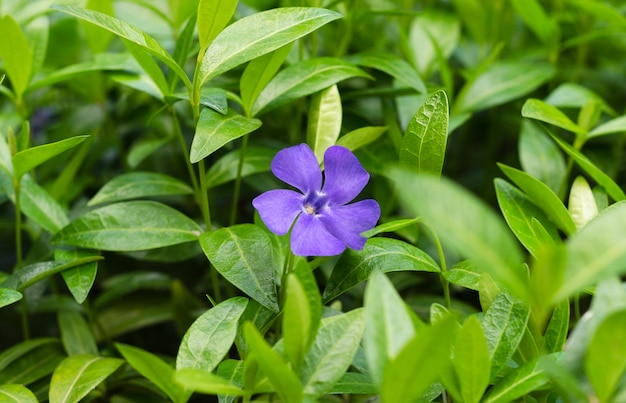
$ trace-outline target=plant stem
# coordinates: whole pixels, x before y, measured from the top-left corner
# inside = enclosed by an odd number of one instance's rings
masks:
[[[242,178],[242,172],[246,153],[248,144],[249,135],[243,135],[239,158],[236,177],[235,182],[235,186],[232,199],[231,210],[229,225],[233,226],[236,222],[237,216],[238,203],[240,195],[241,186]]]
[[[197,202],[200,202],[198,191],[199,193],[199,189],[198,180],[192,165],[189,159],[189,152],[180,126],[180,122],[178,118],[175,110],[173,106],[170,109],[173,122],[174,123],[173,128],[180,144],[181,149],[183,153],[184,158],[189,176],[196,195]]]
[[[447,268],[445,257],[441,243],[436,233],[432,228],[428,227],[431,233],[437,249],[441,268],[442,272],[440,275],[440,280],[442,285],[446,307],[450,310],[451,306],[450,287],[449,282],[446,278],[445,275]]]
[[[207,189],[206,182],[206,171],[205,167],[204,158],[198,162],[198,167],[200,179],[200,205],[202,213],[206,228],[206,231],[211,231],[211,220]]]
[[[16,264],[15,271],[20,270],[23,264],[22,257],[22,225],[21,202],[21,193],[20,184],[18,180],[14,178],[15,205],[15,232],[16,254]]]

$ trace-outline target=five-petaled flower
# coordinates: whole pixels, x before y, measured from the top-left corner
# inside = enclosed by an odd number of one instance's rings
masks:
[[[363,189],[369,180],[369,175],[351,151],[341,146],[332,146],[327,149],[324,156],[324,177],[314,154],[306,143],[280,150],[272,161],[271,169],[275,176],[300,191],[281,189],[267,191],[254,199],[251,204],[258,210],[263,221],[271,231],[279,235],[284,235],[291,229],[291,249],[294,254],[302,256],[330,256],[342,253],[348,247],[357,250],[362,249],[366,241],[361,233],[374,227],[380,216],[379,204],[373,199],[362,200],[348,205]]]

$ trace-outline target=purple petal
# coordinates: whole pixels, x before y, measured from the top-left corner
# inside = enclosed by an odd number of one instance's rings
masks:
[[[327,231],[317,217],[304,213],[299,217],[294,226],[291,233],[291,247],[293,254],[301,256],[331,256],[341,254],[345,249],[345,244]]]
[[[328,231],[335,237],[342,241],[349,247],[356,250],[362,249],[367,239],[359,234],[363,232],[372,229],[376,224],[380,216],[380,208],[377,202],[372,199],[368,199],[344,206],[332,206],[326,215],[320,216],[320,220]]]
[[[274,175],[286,183],[297,188],[304,194],[314,191],[321,190],[322,178],[320,167],[314,154],[308,145],[304,144],[299,145],[286,148],[278,152],[272,161],[271,168]]]
[[[287,233],[298,214],[302,212],[304,195],[294,191],[282,189],[268,191],[254,198],[252,202],[253,206],[259,211],[260,216],[263,221],[271,231],[279,235],[283,235]]]
[[[347,203],[354,199],[363,189],[369,180],[369,175],[351,151],[344,147],[340,146],[333,146],[328,148],[324,156],[325,178],[324,187],[322,192],[328,196],[332,205],[342,205]]]

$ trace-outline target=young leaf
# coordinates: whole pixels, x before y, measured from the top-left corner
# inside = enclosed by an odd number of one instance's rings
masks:
[[[440,176],[442,170],[446,147],[448,132],[448,101],[444,90],[439,90],[427,99],[418,110],[410,121],[403,139],[400,151],[400,162],[405,166],[414,169],[419,173],[428,173]]]
[[[94,283],[96,276],[98,263],[97,261],[65,270],[61,273],[68,288],[77,302],[81,305],[85,300]],[[93,251],[78,249],[56,249],[54,252],[55,260],[71,260],[96,255],[97,253]]]
[[[9,305],[18,301],[22,299],[23,295],[19,292],[13,289],[7,288],[0,288],[0,308]]]
[[[213,40],[226,26],[234,14],[238,1],[236,0],[200,0],[198,4],[198,34],[201,49],[205,49]]]
[[[34,168],[65,151],[70,149],[87,139],[90,136],[87,135],[83,136],[76,136],[56,142],[39,146],[29,148],[19,152],[13,156],[12,160],[14,171],[14,177],[18,179]]]
[[[238,321],[248,302],[247,298],[239,297],[234,297],[218,304],[196,319],[186,332],[180,345],[176,361],[176,370],[187,368],[199,369],[208,373],[214,370],[230,349],[235,338],[238,325]]]
[[[382,71],[414,89],[420,93],[426,93],[427,89],[422,79],[414,68],[406,61],[393,54],[387,53],[369,52],[349,56],[347,60],[357,65],[369,67]]]
[[[369,239],[362,250],[358,251],[350,249],[343,253],[332,272],[323,294],[323,302],[328,302],[365,280],[375,271],[387,272],[398,271],[416,271],[439,272],[439,266],[429,255],[416,247],[402,241],[388,238],[377,237]]]
[[[578,176],[575,180],[570,191],[569,203],[568,205],[570,214],[578,230],[579,230],[590,221],[598,214],[598,210],[593,193],[588,183],[582,176]]]
[[[11,364],[0,368],[0,385],[5,384],[19,384],[28,385],[51,374],[58,365],[65,357],[61,350],[57,344],[53,344],[49,341],[40,343],[36,347],[28,346],[28,351],[24,342],[15,350],[11,351]],[[5,357],[4,352],[0,359]]]
[[[244,117],[231,110],[228,111],[225,115],[218,113],[211,109],[206,108],[201,111],[196,130],[191,146],[190,157],[190,162],[195,163],[203,159],[229,142],[254,131],[260,127],[262,123],[261,120]]]
[[[549,353],[558,352],[562,351],[569,331],[570,317],[570,305],[568,300],[566,299],[557,304],[554,309],[544,335],[544,350]]]
[[[199,88],[211,79],[239,65],[275,50],[315,30],[331,21],[340,18],[340,14],[333,11],[317,8],[283,7],[256,13],[241,19],[230,25],[218,34],[205,52],[199,69],[197,81],[194,85]]]
[[[57,316],[63,344],[66,351],[69,356],[86,355],[97,356],[99,353],[94,335],[89,325],[80,313],[69,311],[60,311]]]
[[[626,132],[626,116],[621,116],[617,118],[604,123],[596,127],[588,133],[588,138],[596,137],[605,135],[609,134]]]
[[[33,54],[27,39],[17,21],[9,14],[5,14],[0,21],[0,37],[3,38],[0,42],[0,58],[3,64],[3,68],[9,77],[15,93],[19,100],[26,89],[31,78],[33,62]]]
[[[66,358],[55,369],[50,382],[50,386],[49,397],[50,403],[73,403],[78,402],[116,370],[124,361],[116,358],[101,357],[90,355],[75,355]]]
[[[464,260],[454,265],[450,269],[443,273],[445,277],[450,283],[473,290],[478,291],[480,287],[480,283],[481,275],[479,269],[470,260]]]
[[[169,92],[168,85],[164,74],[161,68],[153,58],[139,45],[132,41],[122,39],[122,41],[133,57],[141,67],[143,72],[151,82],[152,86],[157,89],[157,99],[164,99]]]
[[[21,181],[21,195],[20,202],[23,214],[52,234],[55,234],[68,224],[69,220],[65,211],[57,201],[51,197],[49,193],[42,187],[35,182],[29,175],[24,175]],[[8,194],[10,199],[14,202],[16,202],[12,188],[10,193]]]
[[[549,46],[555,46],[559,38],[559,27],[556,21],[549,18],[538,0],[513,0],[512,3],[518,15],[523,19],[526,24],[543,43]]]
[[[487,403],[505,402],[510,402],[525,396],[547,384],[549,379],[542,369],[539,359],[525,363],[520,367],[513,370],[506,376],[495,384],[489,391],[482,402]],[[555,360],[556,355],[547,355],[541,358],[547,360]]]
[[[28,403],[38,403],[37,397],[27,388],[23,385],[19,384],[5,384],[0,386],[0,400],[5,402]]]
[[[321,164],[325,152],[327,148],[335,144],[340,134],[342,117],[342,112],[341,99],[336,85],[332,85],[313,96],[310,103],[306,138],[309,145],[315,154]]]
[[[164,174],[149,172],[129,172],[115,177],[104,185],[100,189],[89,201],[86,205],[91,206],[98,204],[148,197],[171,195],[189,194],[193,193],[193,189],[183,182],[175,178]]]
[[[544,183],[555,193],[561,197],[563,191],[562,186],[566,173],[566,164],[563,155],[556,144],[545,133],[545,132],[530,120],[523,120],[518,146],[520,163],[524,171],[538,179]]]
[[[489,383],[490,375],[490,357],[486,339],[479,321],[476,316],[470,316],[459,329],[454,346],[454,354],[452,360],[452,365],[456,373],[463,402],[474,403],[478,403],[481,399]]]
[[[27,361],[23,357],[27,356],[31,352],[43,346],[54,344],[54,348],[58,351],[57,345],[60,344],[58,339],[54,338],[39,338],[35,339],[31,339],[23,341],[5,349],[0,355],[0,374],[12,364],[15,366],[19,364],[20,361]]]
[[[224,228],[202,234],[200,241],[203,250],[209,260],[220,274],[227,280],[264,306],[275,312],[279,310],[276,291],[275,278],[277,271],[275,267],[275,261],[272,255],[272,247],[270,239],[262,229],[252,224],[243,224]]]
[[[173,378],[175,372],[173,368],[156,355],[136,347],[119,343],[114,344],[127,362],[138,372],[149,380],[168,396],[174,403],[185,403],[189,398],[192,392],[174,381]]]
[[[241,150],[237,149],[226,154],[212,164],[206,174],[207,181],[206,184],[209,189],[215,187],[233,180],[237,177],[237,173]],[[245,156],[241,172],[241,178],[258,173],[270,171],[271,162],[276,154],[276,150],[263,147],[248,146],[245,152]]]
[[[526,100],[522,108],[522,116],[534,119],[551,124],[577,134],[586,134],[586,131],[568,118],[565,114],[555,107],[541,100],[531,98],[531,99]]]
[[[70,268],[83,265],[92,262],[103,259],[101,256],[91,256],[68,261],[49,261],[30,264],[22,268],[5,279],[0,285],[2,288],[9,288],[22,291],[37,282],[54,274]]]
[[[245,396],[250,394],[250,392],[245,391],[238,386],[219,376],[206,371],[194,368],[185,368],[175,371],[174,376],[174,381],[189,390],[201,393],[215,395],[240,396]]]
[[[367,126],[352,131],[342,136],[337,140],[336,145],[341,145],[353,151],[370,143],[376,140],[389,129],[387,126]]]
[[[132,251],[155,248],[197,240],[201,232],[201,228],[192,220],[178,211],[168,206],[153,201],[132,201],[109,205],[92,211],[82,216],[71,223],[53,237],[52,244],[61,244],[101,250],[124,251]]]

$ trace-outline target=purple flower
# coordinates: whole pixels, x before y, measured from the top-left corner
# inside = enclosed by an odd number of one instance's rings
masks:
[[[291,249],[294,254],[302,256],[330,256],[342,253],[347,247],[358,250],[362,249],[366,241],[361,233],[374,227],[380,217],[380,209],[378,203],[371,199],[364,200],[351,204],[347,204],[359,194],[368,182],[369,176],[352,152],[345,147],[337,146],[330,146],[324,154],[325,177],[323,178],[317,159],[307,144],[302,144],[280,150],[272,161],[271,168],[275,176],[300,191],[281,189],[268,191],[255,198],[251,203],[258,210],[263,221],[271,231],[279,235],[285,235],[293,225],[291,236]]]

